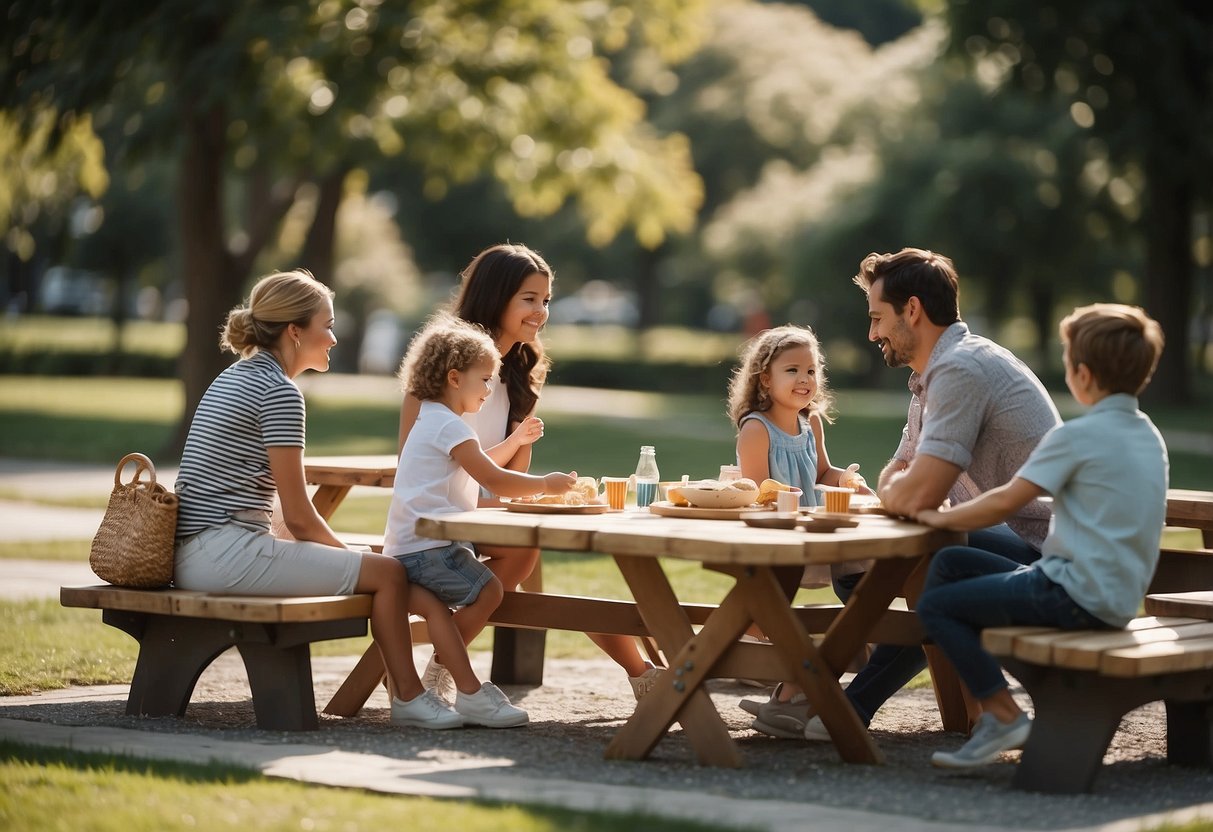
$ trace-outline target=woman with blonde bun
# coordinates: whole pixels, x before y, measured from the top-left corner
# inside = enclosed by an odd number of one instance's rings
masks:
[[[463,719],[423,687],[413,665],[409,630],[400,626],[410,609],[438,602],[422,589],[410,590],[404,569],[391,557],[354,551],[342,544],[308,498],[304,477],[305,411],[303,395],[293,380],[305,370],[327,371],[330,349],[335,345],[332,291],[303,270],[272,273],[256,283],[246,304],[230,311],[219,344],[241,357],[216,378],[204,395],[190,424],[175,490],[180,500],[175,559],[175,583],[180,588],[207,592],[256,595],[343,595],[363,593],[372,595],[371,629],[387,668],[393,724],[448,729],[463,725]],[[282,539],[271,533],[271,513],[277,497],[287,531],[294,539]],[[457,630],[430,632],[434,641],[461,646]]]

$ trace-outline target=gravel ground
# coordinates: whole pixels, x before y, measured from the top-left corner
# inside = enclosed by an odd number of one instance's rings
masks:
[[[1018,753],[1004,755],[1004,762],[965,774],[936,770],[928,764],[931,751],[956,747],[964,738],[942,732],[930,690],[905,690],[888,702],[873,724],[873,734],[889,760],[886,766],[843,765],[829,744],[773,739],[749,730],[749,717],[736,706],[740,698],[766,695],[753,688],[721,680],[711,683],[711,696],[743,753],[745,768],[729,770],[697,766],[690,745],[677,728],[657,746],[648,762],[606,762],[602,755],[616,728],[631,714],[631,696],[623,674],[608,661],[549,660],[543,687],[505,687],[512,700],[530,711],[531,725],[513,730],[468,729],[443,733],[390,727],[386,696],[378,692],[356,719],[323,717],[319,731],[305,735],[256,729],[243,666],[233,652],[220,657],[202,676],[184,719],[125,717],[123,700],[0,705],[1,717],[69,725],[99,725],[273,744],[303,742],[344,750],[443,763],[483,757],[513,759],[516,771],[538,778],[559,778],[747,798],[769,798],[829,806],[968,825],[991,825],[1044,830],[1084,827],[1185,809],[1213,800],[1213,770],[1171,767],[1165,763],[1165,715],[1160,702],[1129,713],[1115,736],[1093,794],[1062,796],[1021,793],[1009,787]],[[317,703],[325,703],[353,663],[352,658],[313,659]],[[475,656],[478,671],[487,676],[488,655]]]

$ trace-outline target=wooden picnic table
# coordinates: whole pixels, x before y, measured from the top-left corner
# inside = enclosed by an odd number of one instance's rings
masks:
[[[636,711],[607,747],[607,758],[645,759],[675,721],[680,722],[701,763],[722,766],[740,766],[740,754],[702,684],[707,679],[726,675],[718,670],[741,645],[738,640],[751,624],[758,624],[778,654],[785,677],[799,684],[829,730],[842,759],[849,762],[880,763],[884,757],[844,694],[838,679],[899,594],[913,604],[929,556],[940,547],[963,541],[964,536],[882,516],[857,516],[858,526],[828,533],[752,528],[740,521],[665,517],[641,511],[611,512],[595,515],[518,513],[498,508],[420,518],[417,530],[426,536],[575,552],[600,552],[612,556],[629,588],[641,617],[667,659],[668,668],[656,688],[639,701]],[[816,645],[791,605],[804,565],[875,559],[872,567]],[[661,564],[661,558],[689,560],[732,577],[734,584],[696,632]],[[952,721],[968,724],[958,689],[940,700],[941,710],[952,709]],[[732,656],[727,676],[737,674],[740,665]]]

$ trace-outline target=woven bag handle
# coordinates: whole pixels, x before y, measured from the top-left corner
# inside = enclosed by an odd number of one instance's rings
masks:
[[[121,459],[116,468],[114,479],[115,488],[122,486],[121,477],[124,469],[128,463],[135,462],[136,469],[130,482],[131,486],[137,487],[144,485],[140,480],[140,475],[146,470],[150,475],[150,481],[145,487],[154,489],[156,482],[155,468],[149,457],[140,453],[134,452],[128,454]]]

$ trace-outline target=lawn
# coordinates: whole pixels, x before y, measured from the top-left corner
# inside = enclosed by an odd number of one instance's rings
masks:
[[[462,832],[628,832],[637,828],[662,832],[727,829],[723,827],[635,814],[572,811],[561,809],[377,794],[267,778],[249,770],[217,764],[203,766],[28,747],[2,741],[0,753],[0,828],[17,832],[58,829],[100,832],[146,832],[206,829],[254,829],[264,832],[309,830],[343,832],[405,828],[419,832],[458,830]]]

